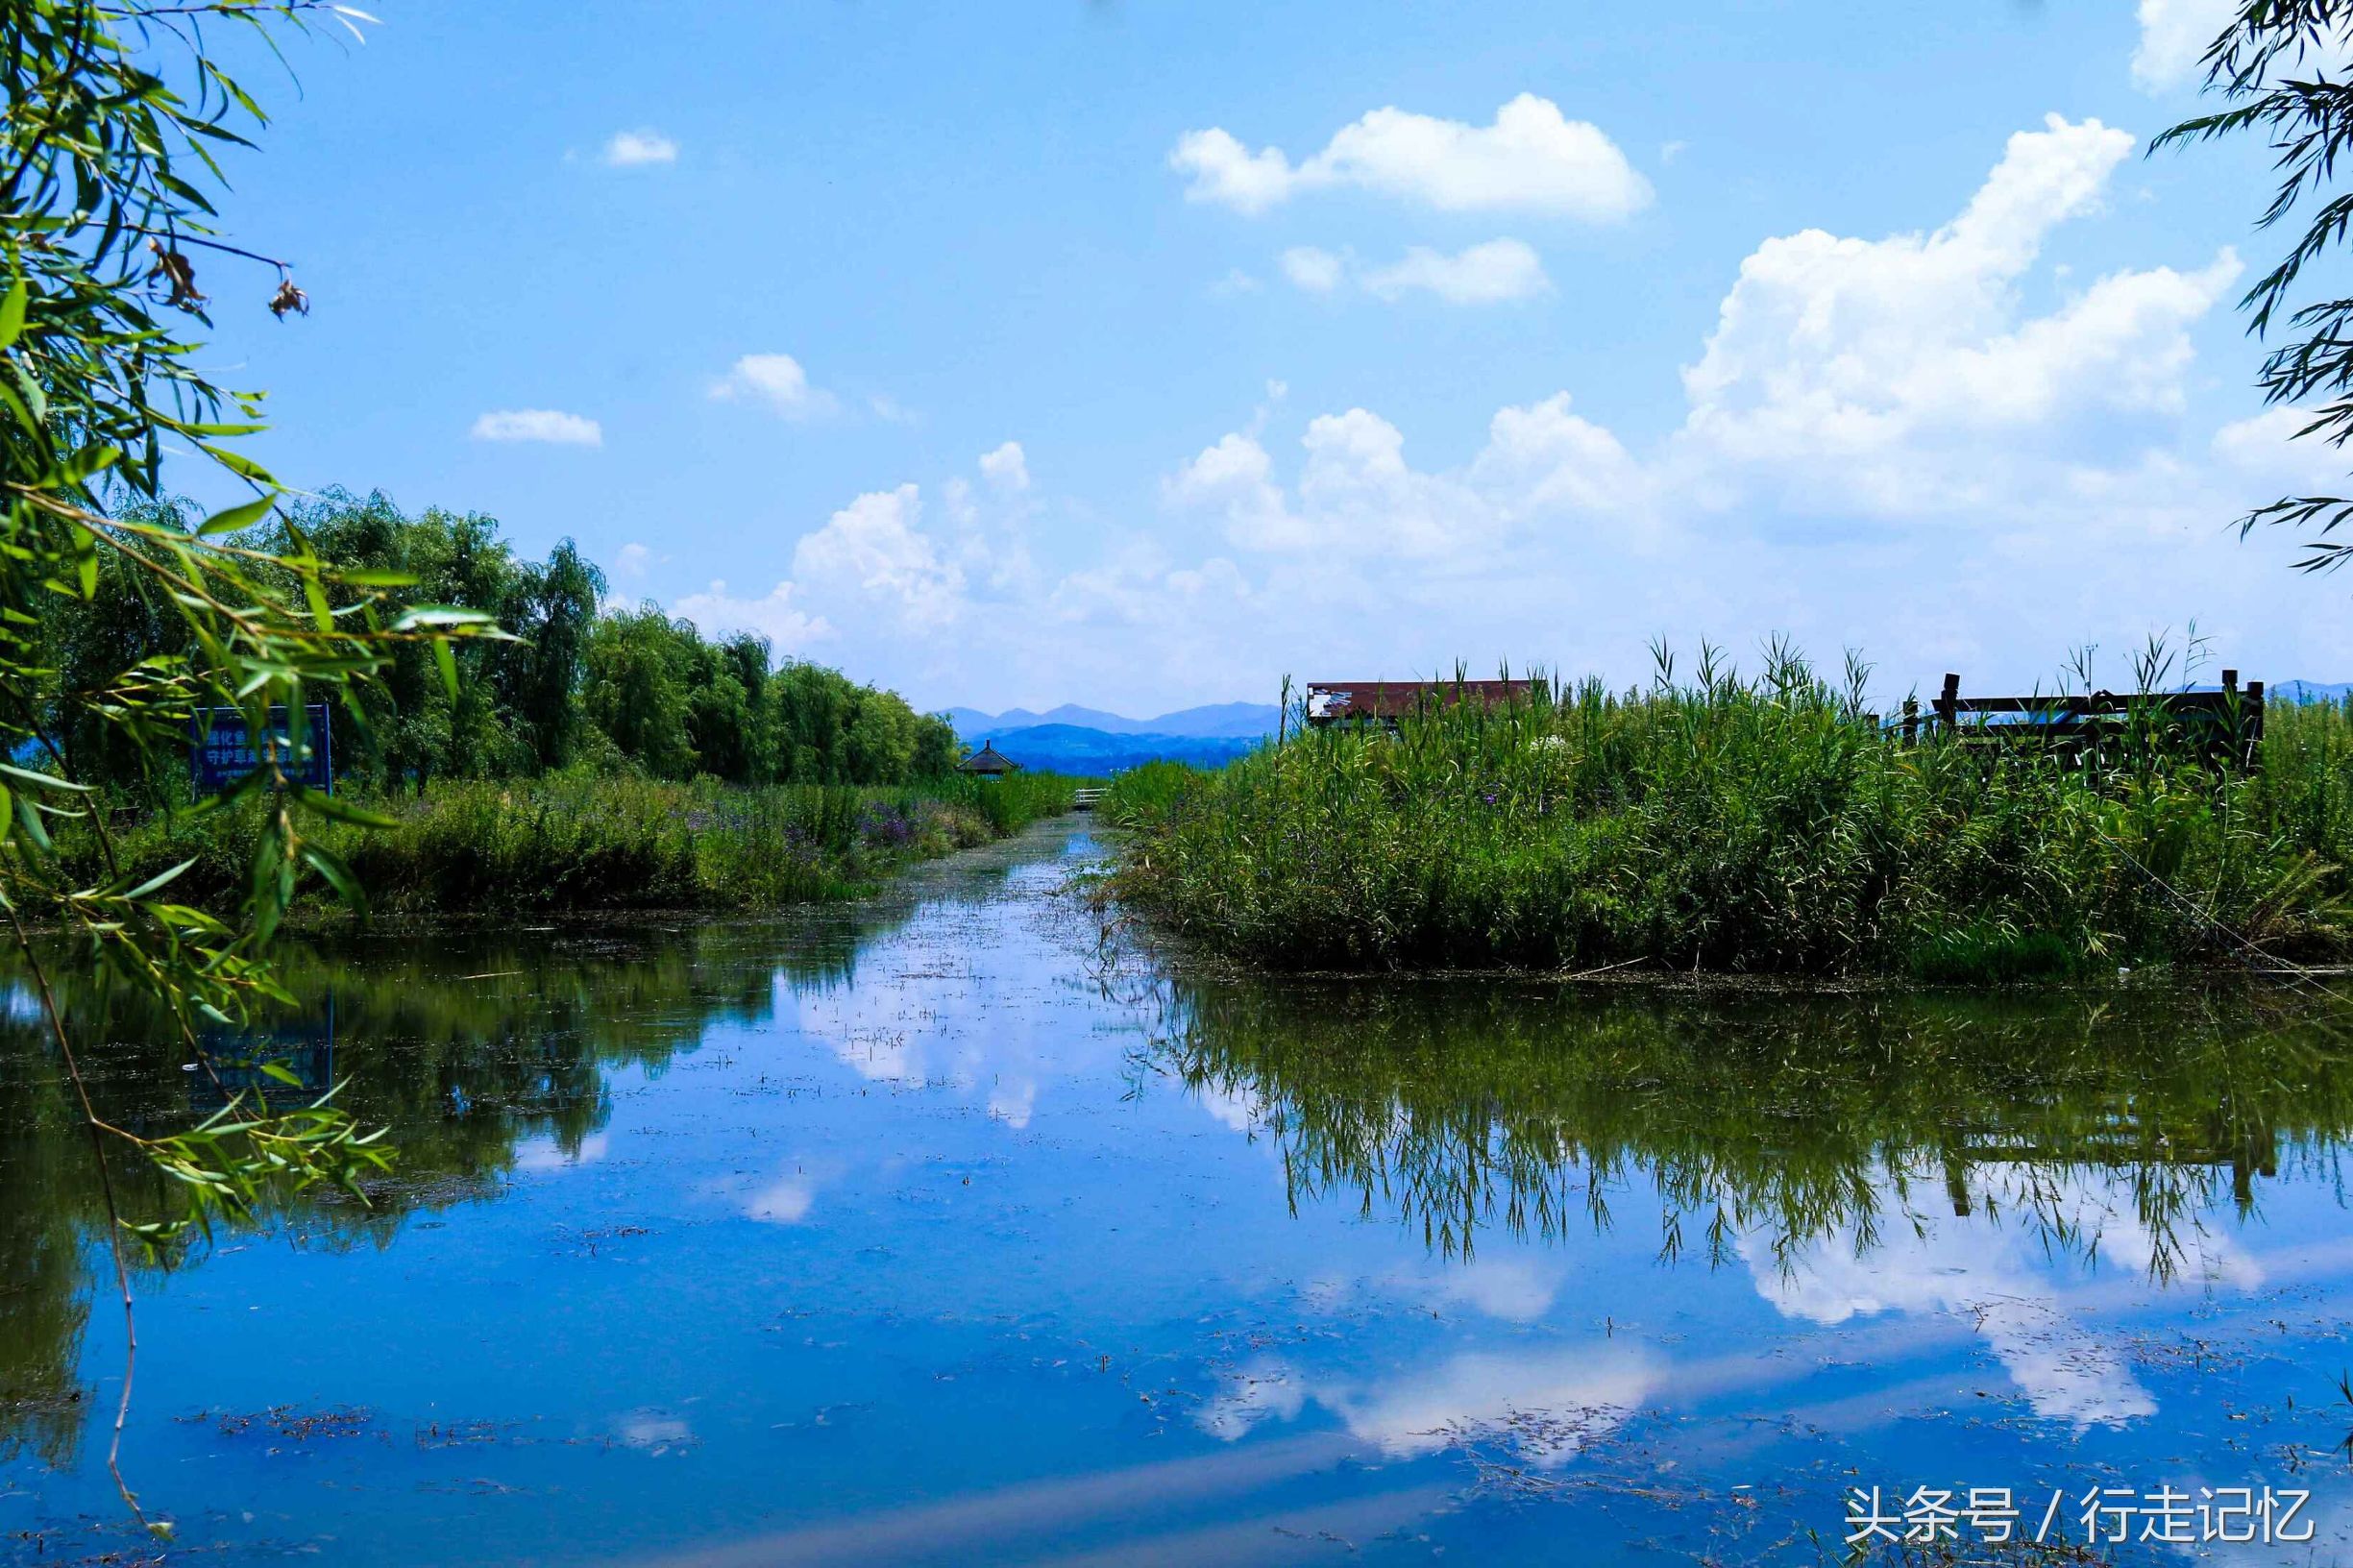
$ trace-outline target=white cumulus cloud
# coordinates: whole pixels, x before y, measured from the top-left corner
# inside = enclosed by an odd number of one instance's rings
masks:
[[[1571,409],[1566,394],[1497,411],[1484,448],[1460,469],[1424,471],[1406,462],[1403,433],[1369,408],[1324,416],[1309,424],[1295,480],[1286,483],[1257,429],[1228,435],[1185,465],[1163,487],[1171,504],[1222,516],[1228,541],[1251,551],[1310,552],[1361,546],[1416,558],[1490,546],[1517,529],[1608,516],[1630,546],[1649,536],[1651,519],[1776,505],[1897,520],[1935,514],[1982,517],[1990,504],[2035,510],[2073,488],[2104,484],[2085,455],[2181,415],[2193,355],[2191,330],[2224,297],[2240,268],[2228,251],[2198,268],[2113,271],[2039,315],[2022,307],[2022,288],[2052,229],[2094,210],[2135,139],[2103,124],[2049,117],[2041,129],[2020,134],[1955,218],[1936,231],[1862,239],[1813,230],[1765,240],[1743,263],[1698,359],[1683,372],[1688,409],[1681,429],[1656,452],[1639,459],[1608,429]],[[1479,249],[1424,262],[1419,281],[1460,297],[1492,298],[1526,284],[1534,257],[1479,265]]]
[[[601,155],[602,160],[609,167],[624,168],[672,164],[676,161],[679,150],[674,140],[650,128],[619,132],[605,142]]]
[[[2147,91],[2161,91],[2183,86],[2199,76],[2204,51],[2235,19],[2240,8],[2239,0],[2138,0],[2140,41],[2130,63],[2135,83]]]
[[[2152,95],[2180,89],[2204,81],[2206,50],[2223,34],[2234,27],[2243,7],[2241,0],[2138,0],[2140,38],[2130,64],[2135,85]],[[2268,80],[2308,80],[2320,75],[2341,83],[2353,64],[2353,37],[2340,20],[2319,29],[2305,31],[2302,47],[2284,51],[2267,73]]]
[[[478,417],[470,429],[473,439],[505,443],[524,442],[598,447],[602,443],[601,428],[596,420],[564,411],[546,409],[516,409],[486,412]]]
[[[1185,625],[1216,621],[1249,603],[1251,586],[1232,560],[1215,556],[1191,566],[1181,566],[1149,541],[1138,540],[1127,545],[1105,563],[1073,571],[1053,585],[1045,604],[1056,619],[1071,625],[1152,626],[1161,635],[1176,634]]]
[[[1282,273],[1294,286],[1311,293],[1331,295],[1352,286],[1382,300],[1393,301],[1418,291],[1456,305],[1481,305],[1523,301],[1547,292],[1552,287],[1536,251],[1523,241],[1507,237],[1470,246],[1452,255],[1427,246],[1410,246],[1400,260],[1378,268],[1361,266],[1353,256],[1311,246],[1289,247],[1276,258]]]
[[[1623,511],[1643,501],[1653,480],[1633,455],[1609,429],[1570,411],[1570,396],[1563,391],[1534,404],[1501,408],[1490,421],[1488,443],[1471,465],[1468,480],[1498,506],[1515,517]]]
[[[1480,543],[1492,532],[1493,511],[1481,497],[1450,477],[1414,471],[1405,460],[1403,432],[1386,420],[1360,407],[1313,419],[1301,442],[1307,456],[1298,485],[1298,500],[1312,538],[1336,546],[1358,541],[1406,555],[1434,556]]]
[[[1278,263],[1286,278],[1295,286],[1315,293],[1332,293],[1344,282],[1346,263],[1343,257],[1332,252],[1311,246],[1301,246],[1285,250],[1278,258]]]
[[[2224,426],[2213,436],[2214,454],[2236,470],[2282,489],[2341,494],[2353,469],[2353,452],[2329,444],[2321,434],[2301,437],[2300,432],[2313,423],[2316,410],[2285,405]]]
[[[740,356],[725,376],[712,385],[710,396],[718,401],[743,401],[762,404],[785,419],[805,420],[832,412],[839,404],[832,393],[812,386],[802,366],[792,355],[777,353],[754,353]]]
[[[978,466],[983,477],[999,489],[1016,494],[1027,491],[1031,482],[1023,448],[1017,441],[1008,441],[978,458]]]
[[[1272,481],[1272,457],[1255,436],[1232,431],[1195,456],[1164,483],[1164,495],[1174,506],[1220,511],[1226,519],[1228,536],[1245,547],[1259,549],[1291,549],[1314,544],[1315,536],[1292,512],[1282,489]]]
[[[1596,222],[1622,219],[1650,203],[1652,188],[1606,135],[1589,122],[1571,120],[1552,101],[1525,93],[1501,106],[1491,125],[1482,126],[1383,107],[1336,132],[1323,149],[1296,164],[1278,147],[1251,151],[1222,127],[1187,132],[1170,154],[1170,166],[1189,178],[1188,199],[1220,204],[1245,213],[1260,213],[1305,190],[1347,186],[1451,211],[1514,209],[1552,212]]]
[[[751,631],[768,638],[775,651],[782,654],[797,653],[832,635],[833,629],[821,616],[807,612],[797,601],[800,593],[793,581],[780,581],[765,596],[750,600],[731,594],[724,579],[714,579],[705,591],[681,597],[673,607],[674,613],[695,623],[709,637],[739,631]]]
[[[1547,292],[1552,286],[1535,250],[1518,239],[1504,238],[1471,246],[1452,256],[1424,246],[1411,247],[1400,262],[1365,273],[1363,285],[1375,295],[1391,300],[1415,289],[1428,292],[1447,302],[1459,305],[1504,303],[1526,300]]]
[[[2065,431],[2082,415],[2178,410],[2193,352],[2188,330],[2226,292],[2240,266],[2228,250],[2193,273],[2164,267],[2109,274],[2050,314],[2022,319],[2017,289],[2054,227],[2094,208],[2135,138],[2092,119],[2073,124],[2051,114],[2043,129],[2011,136],[2004,157],[1958,217],[1936,232],[1865,240],[1812,230],[1766,241],[1745,260],[1699,362],[1685,369],[1689,457],[1780,470],[1815,493],[1869,498],[1873,504],[1927,506],[1941,494],[1966,502],[1985,478],[1984,462]]]
[[[902,623],[915,627],[939,628],[955,620],[961,611],[965,582],[961,567],[945,556],[936,541],[919,528],[921,507],[919,487],[910,482],[889,491],[865,494],[833,515],[824,527],[799,540],[794,555],[794,578],[816,587],[850,593],[892,609]]]
[[[1277,482],[1272,456],[1254,435],[1233,431],[1182,466],[1163,485],[1164,500],[1178,510],[1203,510],[1223,517],[1227,538],[1247,551],[1292,553],[1365,550],[1406,557],[1441,557],[1492,543],[1514,521],[1627,511],[1643,500],[1651,481],[1636,459],[1608,430],[1570,412],[1567,393],[1535,404],[1500,410],[1491,423],[1488,444],[1466,468],[1452,473],[1416,470],[1406,460],[1403,434],[1392,423],[1362,407],[1311,419],[1300,442],[1304,455],[1295,486]]]

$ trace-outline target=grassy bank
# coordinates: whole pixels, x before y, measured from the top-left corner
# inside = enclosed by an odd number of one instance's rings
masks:
[[[2341,955],[2352,931],[2337,870],[2353,857],[2353,708],[2273,704],[2259,767],[2250,777],[2218,777],[2154,730],[2080,771],[2035,750],[1995,751],[1939,737],[1904,746],[1797,660],[1781,660],[1759,681],[1721,678],[1636,693],[1548,688],[1514,707],[1461,706],[1406,723],[1398,736],[1312,729],[1211,774],[1160,766],[1121,776],[1105,808],[1127,830],[1112,890],[1157,923],[1212,951],[1280,968],[1653,966],[1688,970],[2007,980],[2231,956],[2234,933],[2286,956]]]
[[[1051,774],[1024,774],[990,781],[951,776],[896,787],[813,786],[735,787],[708,780],[683,785],[625,776],[561,775],[534,781],[454,781],[435,785],[422,795],[354,802],[393,819],[393,827],[372,830],[334,824],[324,838],[356,873],[376,909],[391,913],[460,915],[531,910],[751,909],[857,895],[902,866],[1010,835],[1036,820],[1070,809],[1076,781]],[[179,887],[199,905],[226,900],[249,884],[260,829],[257,809],[241,809],[191,821],[156,818],[129,828],[117,846],[128,868],[146,874],[193,858]],[[97,873],[96,846],[85,841],[71,846]]]

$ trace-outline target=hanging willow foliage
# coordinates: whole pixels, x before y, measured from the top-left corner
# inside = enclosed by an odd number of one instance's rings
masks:
[[[2257,378],[2267,403],[2300,409],[2309,416],[2295,434],[2341,449],[2353,438],[2353,298],[2296,301],[2307,267],[2344,243],[2353,216],[2353,193],[2337,188],[2339,160],[2353,151],[2353,7],[2342,0],[2243,0],[2229,25],[2204,54],[2206,88],[2228,107],[2184,121],[2155,138],[2150,151],[2248,135],[2267,137],[2278,184],[2258,223],[2268,230],[2305,211],[2304,231],[2282,257],[2253,284],[2240,304],[2256,337],[2283,325],[2294,336],[2267,353]],[[2255,508],[2239,521],[2243,535],[2260,524],[2317,527],[2296,565],[2307,572],[2342,566],[2353,545],[2327,537],[2353,519],[2353,497],[2310,495],[2286,497]]]
[[[359,884],[314,834],[323,820],[366,821],[363,813],[302,782],[306,706],[373,681],[402,644],[429,646],[447,683],[456,682],[453,638],[501,635],[486,615],[429,603],[391,610],[384,596],[409,579],[388,573],[337,569],[280,509],[280,485],[234,443],[262,429],[260,393],[224,391],[196,362],[213,290],[285,319],[310,305],[286,265],[223,239],[212,195],[225,187],[218,158],[266,126],[264,111],[218,61],[206,29],[247,29],[268,41],[326,19],[355,30],[365,13],[309,0],[143,3],[12,0],[1,9],[0,288],[0,911],[75,1094],[103,1183],[111,1160],[147,1159],[175,1180],[185,1205],[166,1221],[127,1225],[107,1188],[115,1276],[126,1317],[127,1358],[109,1464],[126,1504],[152,1530],[119,1466],[136,1353],[125,1248],[169,1246],[190,1228],[247,1214],[272,1191],[330,1183],[354,1191],[391,1153],[331,1103],[235,1094],[219,1114],[177,1133],[135,1132],[105,1123],[91,1107],[51,975],[68,963],[159,1001],[195,1066],[211,1071],[199,1030],[242,1027],[287,997],[269,965],[269,943],[301,887],[315,880],[355,906]],[[257,798],[266,821],[243,901],[225,918],[174,900],[176,869],[136,880],[117,872],[102,794],[70,767],[60,735],[95,723],[160,759],[184,755],[193,724],[210,709],[239,709],[260,765],[198,813]],[[43,628],[58,599],[91,599],[104,572],[142,577],[184,624],[184,652],[133,658],[108,679],[74,686],[59,678]],[[224,469],[251,497],[190,529],[156,521],[166,463]],[[95,832],[109,874],[94,883],[68,874],[51,844],[51,823],[79,817]]]

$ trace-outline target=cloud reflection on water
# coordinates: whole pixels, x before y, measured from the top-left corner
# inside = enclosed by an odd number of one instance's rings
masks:
[[[1996,1216],[2028,1208],[2029,1195],[2045,1215],[2056,1214],[2110,1268],[2149,1276],[2162,1261],[2177,1282],[2250,1291],[2264,1284],[2265,1270],[2234,1237],[2194,1225],[2162,1241],[2132,1209],[2127,1182],[2116,1173],[2071,1172],[2036,1183],[2033,1194],[2023,1192],[2019,1172],[1981,1167],[1970,1214],[1917,1213],[1866,1238],[1854,1223],[1793,1248],[1782,1248],[1769,1230],[1752,1230],[1740,1238],[1739,1249],[1760,1294],[1784,1315],[1826,1327],[1883,1313],[1949,1314],[1967,1318],[2038,1415],[2073,1424],[2117,1426],[2157,1413],[2158,1401],[2134,1373],[2121,1351],[2071,1299],[2069,1275],[2080,1274]],[[1888,1187],[1919,1186],[1925,1172],[1908,1171]]]
[[[1261,1358],[1237,1370],[1195,1420],[1201,1431],[1227,1442],[1238,1440],[1264,1423],[1295,1421],[1311,1402],[1338,1418],[1349,1433],[1393,1459],[1413,1459],[1475,1441],[1498,1444],[1541,1470],[1566,1465],[1592,1439],[1613,1431],[1645,1403],[1662,1383],[1663,1363],[1654,1354],[1622,1342],[1587,1343],[1460,1352],[1386,1376],[1356,1376],[1307,1369],[1282,1359]]]

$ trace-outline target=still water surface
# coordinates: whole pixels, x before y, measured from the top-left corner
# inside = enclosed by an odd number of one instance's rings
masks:
[[[695,1565],[832,1563],[1836,1560],[1854,1486],[2011,1487],[2030,1531],[2058,1488],[2067,1531],[2091,1486],[2308,1489],[2313,1544],[2237,1549],[2225,1561],[2336,1562],[2353,1541],[2352,1403],[2353,1265],[2338,1151],[2353,1123],[2353,1048],[2292,999],[2132,988],[2093,995],[1788,997],[1512,982],[1279,983],[1170,974],[1105,946],[1066,883],[1093,848],[1068,820],[918,874],[885,902],[771,922],[385,937],[296,966],[317,1010],[280,1042],[306,1075],[352,1077],[349,1102],[405,1151],[373,1211],[317,1200],[141,1280],[139,1384],[126,1463],[150,1505],[180,1522],[175,1560]],[[58,1562],[134,1546],[103,1472],[121,1327],[93,1286],[95,1196],[39,1043],[20,1017],[0,1031],[0,1558]],[[202,1096],[168,1045],[106,1049],[98,1091],[113,1115],[163,1126]],[[2128,1542],[2120,1561],[2185,1561],[2202,1549]]]

